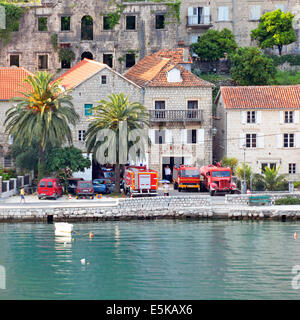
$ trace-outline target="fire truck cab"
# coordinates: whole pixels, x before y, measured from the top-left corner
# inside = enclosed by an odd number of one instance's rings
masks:
[[[157,195],[158,191],[158,172],[150,169],[147,169],[146,166],[129,166],[125,168],[124,177],[124,184],[123,188],[126,195],[134,196],[137,195]]]
[[[173,170],[173,175],[174,189],[178,189],[179,193],[183,190],[192,189],[196,189],[200,192],[200,172],[199,168],[186,165],[182,165],[179,167],[174,167]]]
[[[232,182],[231,177],[231,169],[229,168],[223,167],[218,163],[215,167],[215,165],[202,166],[200,169],[200,172],[204,179],[203,183],[206,190],[209,191],[211,196],[212,196],[217,192],[226,192],[235,193],[236,189],[237,189],[236,184]]]

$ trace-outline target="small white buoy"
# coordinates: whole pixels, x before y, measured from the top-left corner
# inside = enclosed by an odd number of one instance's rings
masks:
[[[82,259],[80,260],[82,265],[85,265],[86,260],[84,259]]]

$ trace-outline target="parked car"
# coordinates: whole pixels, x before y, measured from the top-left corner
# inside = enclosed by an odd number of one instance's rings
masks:
[[[75,195],[76,191],[77,183],[78,181],[82,181],[85,179],[81,178],[69,178],[68,180],[67,178],[68,192],[68,193],[73,194]]]
[[[63,192],[63,188],[58,178],[44,178],[42,179],[41,179],[38,185],[38,197],[39,199],[44,198],[51,198],[56,199],[61,196],[62,196]]]
[[[92,199],[94,198],[94,194],[93,185],[92,181],[87,181],[81,180],[83,181],[77,181],[76,192],[76,198],[86,197],[90,197]]]
[[[94,193],[99,194],[105,193],[107,194],[113,192],[115,187],[114,183],[109,179],[96,179],[94,180],[93,181],[93,185]]]

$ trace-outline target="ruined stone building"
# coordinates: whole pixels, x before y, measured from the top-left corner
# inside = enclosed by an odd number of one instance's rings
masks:
[[[53,73],[57,73],[74,65],[84,58],[93,59],[107,64],[114,69],[122,73],[134,65],[136,61],[150,53],[165,48],[172,48],[177,46],[177,24],[172,17],[166,18],[168,6],[158,3],[130,2],[119,9],[109,1],[91,0],[41,0],[41,4],[23,4],[27,8],[19,24],[19,31],[12,33],[12,40],[6,47],[0,47],[0,66],[18,65],[26,67],[29,71],[48,70]],[[60,49],[71,50],[75,55],[75,59],[71,62],[67,60],[59,61],[59,54]],[[110,19],[108,14],[117,14],[121,10],[119,20]]]
[[[40,4],[28,3],[21,5],[26,8],[19,24],[19,30],[12,33],[12,40],[4,47],[0,45],[0,66],[5,67],[13,65],[24,67],[33,72],[45,69],[55,74],[60,74],[80,61],[84,58],[94,59],[107,64],[120,73],[124,73],[138,61],[149,54],[162,49],[170,49],[180,46],[188,48],[202,34],[210,28],[220,30],[225,27],[232,30],[239,45],[244,46],[255,45],[250,38],[250,31],[256,27],[260,16],[267,11],[271,11],[278,8],[295,13],[295,22],[294,27],[297,33],[298,41],[284,48],[285,52],[298,52],[300,47],[299,32],[300,0],[181,0],[180,8],[170,4],[170,0],[158,2],[131,0],[127,2],[119,0],[40,0]]]

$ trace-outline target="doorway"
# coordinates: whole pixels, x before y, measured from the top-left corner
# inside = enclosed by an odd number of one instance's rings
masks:
[[[170,167],[171,171],[171,175],[173,176],[173,170],[174,166],[179,166],[183,164],[184,164],[185,158],[183,157],[162,157],[162,175],[163,179],[166,179],[165,171],[165,167],[168,165]]]

